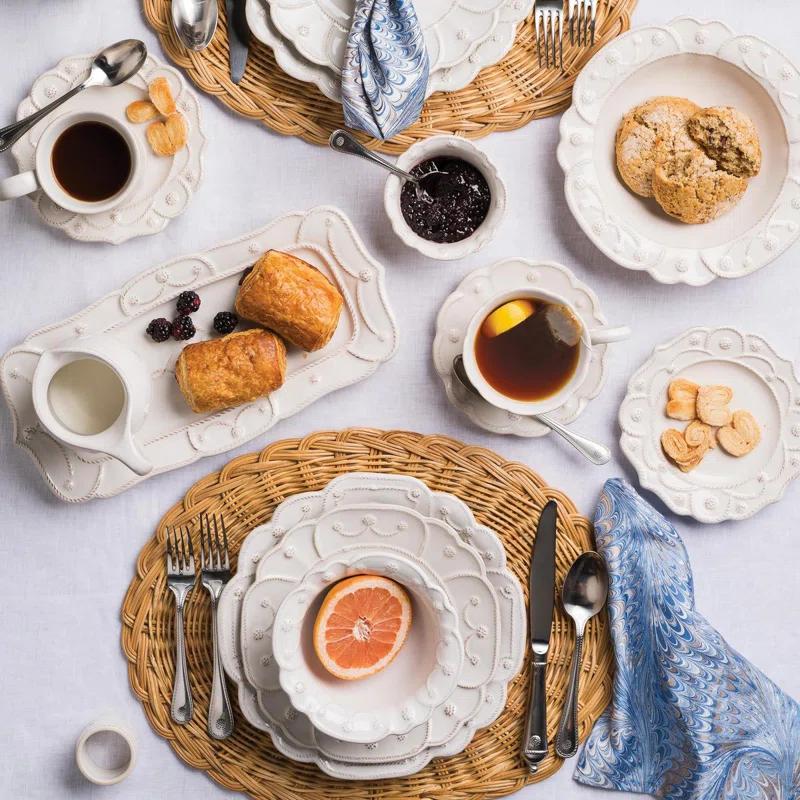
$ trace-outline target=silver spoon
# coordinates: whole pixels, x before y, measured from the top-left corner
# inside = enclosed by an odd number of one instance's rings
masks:
[[[608,575],[606,565],[602,557],[595,552],[590,551],[582,554],[572,565],[565,579],[562,589],[562,603],[567,613],[574,621],[576,632],[576,639],[571,668],[571,675],[555,745],[556,753],[563,758],[574,756],[578,749],[577,712],[580,674],[582,662],[584,632],[586,623],[602,609],[606,602],[608,587]]]
[[[181,42],[189,49],[195,51],[201,51],[207,47],[214,35],[218,22],[218,0],[171,0],[171,16],[174,29]]]
[[[423,180],[433,174],[448,174],[437,170],[433,170],[418,177],[401,169],[394,164],[372,152],[365,147],[347,131],[342,129],[333,130],[329,140],[330,147],[337,152],[359,156],[379,165],[406,181],[411,182],[415,188],[417,198],[432,204],[433,200],[422,184]]]
[[[5,152],[23,135],[42,119],[75,95],[87,88],[94,86],[115,86],[127,80],[139,71],[147,56],[146,45],[140,40],[126,39],[106,47],[97,54],[93,60],[89,73],[81,83],[35,113],[0,130],[0,152]]]
[[[547,415],[530,415],[559,435],[592,463],[598,465],[607,464],[611,457],[610,450],[604,446],[572,431]],[[453,373],[460,384],[468,391],[478,396],[481,396],[470,380],[464,367],[462,355],[457,355],[453,361]]]

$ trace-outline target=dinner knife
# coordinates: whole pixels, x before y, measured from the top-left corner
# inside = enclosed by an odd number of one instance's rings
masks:
[[[246,19],[246,0],[226,0],[227,20],[227,28],[229,47],[229,62],[232,82],[238,85],[244,75],[249,49],[249,30]]]
[[[537,771],[539,762],[548,755],[545,678],[554,606],[555,574],[555,544],[558,509],[556,501],[552,500],[544,506],[539,519],[531,562],[529,580],[529,621],[532,656],[532,672],[529,704],[521,750],[522,757],[532,773]]]

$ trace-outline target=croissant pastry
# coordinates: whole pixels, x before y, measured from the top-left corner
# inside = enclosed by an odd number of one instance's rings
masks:
[[[180,389],[190,408],[197,413],[208,413],[247,403],[272,392],[283,384],[286,372],[286,349],[282,340],[271,332],[260,329],[249,329],[220,338],[188,345],[181,351],[176,364],[176,378]]]
[[[329,342],[337,327],[343,302],[341,294],[321,272],[303,260],[283,252],[270,250],[262,256],[242,282],[235,303],[235,311],[241,317],[257,323],[274,331],[290,342],[307,351],[319,350]]]

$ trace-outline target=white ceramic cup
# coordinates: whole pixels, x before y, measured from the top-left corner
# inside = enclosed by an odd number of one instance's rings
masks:
[[[69,211],[82,214],[93,214],[107,211],[123,203],[134,187],[138,173],[140,162],[139,146],[125,124],[116,118],[103,113],[91,111],[76,111],[62,114],[50,123],[38,139],[35,150],[34,169],[10,177],[0,181],[0,201],[14,199],[41,190],[57,205]],[[60,184],[53,171],[52,152],[57,139],[65,130],[78,123],[89,121],[100,122],[114,128],[124,139],[131,154],[131,169],[127,182],[116,194],[105,200],[94,202],[84,201],[70,195]],[[92,168],[92,153],[87,151],[86,158],[87,170]]]
[[[113,714],[107,713],[87,726],[80,734],[76,743],[75,756],[77,767],[86,779],[97,785],[112,785],[118,783],[128,776],[136,764],[136,741],[132,730],[120,719]],[[97,763],[90,755],[88,741],[97,734],[109,734],[119,739],[123,746],[123,750],[127,750],[127,757],[122,759],[121,763],[111,768]]]
[[[462,356],[466,372],[473,385],[488,403],[521,416],[533,416],[548,413],[564,405],[585,379],[588,371],[594,346],[628,339],[632,331],[627,326],[590,329],[578,311],[562,297],[554,293],[541,290],[519,289],[494,296],[479,309],[472,318],[466,332]],[[559,391],[548,397],[538,401],[522,401],[506,396],[494,388],[483,376],[478,366],[474,346],[479,328],[490,313],[505,303],[516,299],[533,299],[562,305],[568,308],[581,325],[580,353],[577,366],[572,376]]]

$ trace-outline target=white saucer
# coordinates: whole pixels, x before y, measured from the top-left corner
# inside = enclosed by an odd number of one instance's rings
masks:
[[[197,98],[178,71],[149,55],[140,71],[127,82],[111,88],[93,87],[85,90],[48,116],[15,144],[11,151],[20,170],[33,169],[35,145],[44,128],[62,113],[78,110],[101,111],[118,119],[139,142],[142,155],[136,190],[123,205],[99,214],[75,214],[56,205],[41,191],[31,195],[41,219],[48,225],[61,229],[71,238],[86,241],[97,241],[118,244],[134,237],[156,233],[164,229],[170,220],[184,211],[200,184],[203,174],[202,160],[206,142],[202,129]],[[147,98],[147,84],[159,75],[168,79],[179,110],[186,118],[189,134],[187,145],[173,157],[159,157],[153,153],[146,139],[147,124],[129,123],[124,112],[130,102]],[[90,67],[92,56],[73,56],[65,59],[34,82],[29,96],[22,101],[17,110],[18,119],[35,112],[79,83]]]
[[[455,356],[462,353],[465,333],[472,317],[490,297],[516,290],[540,289],[560,295],[572,305],[588,328],[604,326],[607,322],[600,310],[598,298],[590,288],[581,282],[565,267],[552,262],[539,262],[522,258],[512,258],[470,273],[445,301],[438,315],[433,350],[434,363],[450,402],[480,427],[493,433],[510,434],[526,437],[540,437],[549,433],[550,429],[531,417],[522,417],[493,406],[482,398],[465,390],[452,374],[452,363]],[[592,348],[592,357],[586,379],[564,405],[548,415],[564,424],[575,421],[591,399],[598,395],[606,379],[608,364],[608,345],[597,345]]]
[[[716,329],[695,328],[656,348],[652,356],[633,376],[620,409],[621,447],[637,472],[642,486],[656,493],[674,513],[691,516],[701,522],[710,523],[750,517],[765,506],[781,498],[789,482],[800,474],[800,385],[791,362],[779,356],[763,338],[729,327]],[[685,377],[699,384],[722,384],[733,388],[732,410],[745,409],[753,413],[761,428],[762,440],[752,452],[740,458],[731,457],[718,447],[708,452],[699,466],[686,474],[670,463],[662,452],[660,438],[665,429],[674,427],[682,431],[686,424],[666,417],[665,410],[668,384],[677,377]]]
[[[558,159],[565,173],[565,191],[569,208],[586,234],[605,255],[625,268],[648,271],[658,282],[703,285],[718,277],[733,278],[747,275],[773,261],[800,237],[800,191],[797,184],[797,165],[800,154],[800,117],[796,98],[800,95],[800,70],[776,48],[754,36],[735,35],[724,23],[680,17],[665,25],[635,29],[612,40],[589,61],[575,81],[572,106],[561,119]],[[733,105],[750,116],[758,129],[763,155],[761,173],[750,181],[746,194],[732,211],[704,225],[688,225],[666,215],[654,200],[645,200],[629,191],[616,172],[614,149],[615,134],[622,117],[634,106],[656,95],[684,96],[703,106]]]

